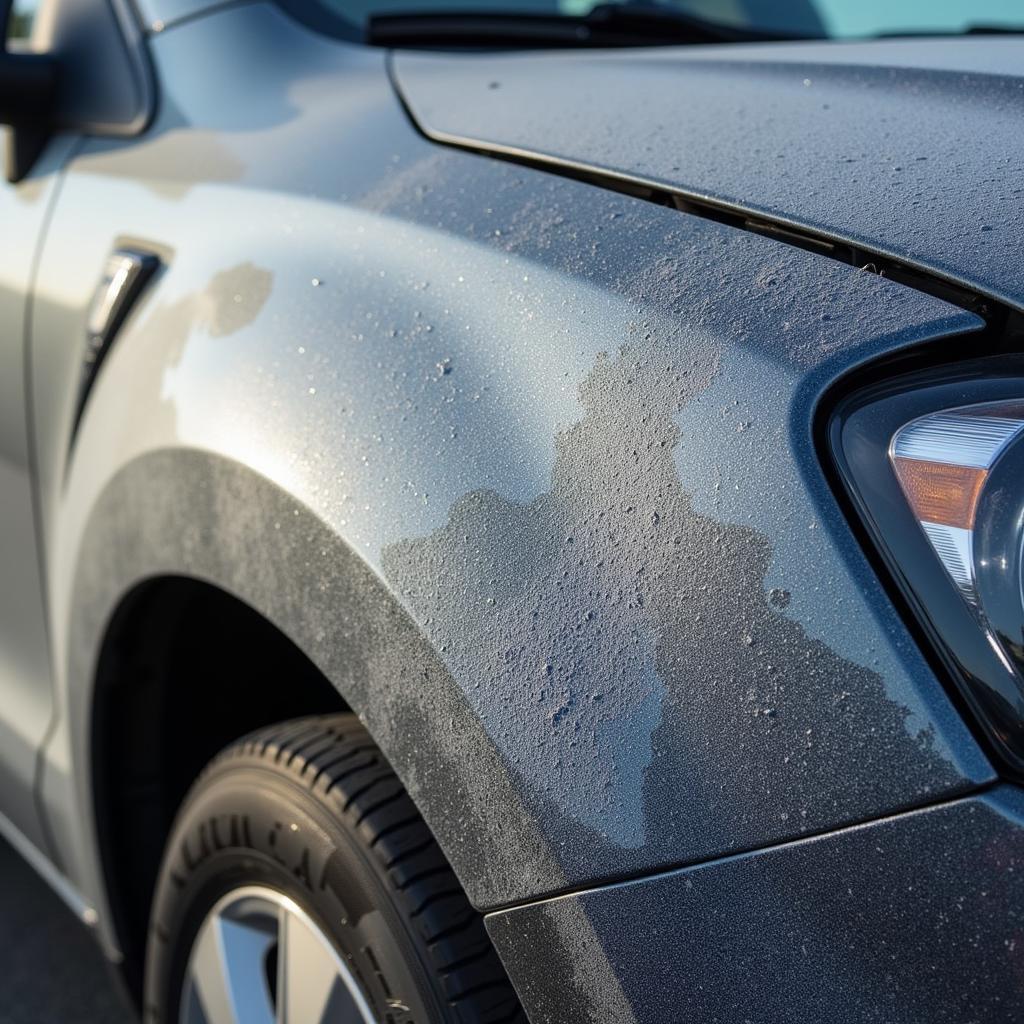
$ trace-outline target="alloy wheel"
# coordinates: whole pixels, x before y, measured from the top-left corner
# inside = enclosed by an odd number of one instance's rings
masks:
[[[374,1024],[374,1017],[349,966],[317,924],[292,899],[268,887],[254,886],[234,890],[219,900],[204,919],[193,945],[186,972],[179,1024]]]

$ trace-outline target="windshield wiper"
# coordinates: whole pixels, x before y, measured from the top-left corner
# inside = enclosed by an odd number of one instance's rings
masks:
[[[375,45],[399,47],[535,48],[566,47],[610,47],[774,41],[812,37],[773,33],[728,26],[696,18],[665,5],[642,3],[602,3],[583,16],[493,12],[486,10],[373,15],[367,21],[366,42]]]
[[[973,24],[957,29],[930,28],[918,29],[904,29],[885,31],[874,34],[868,38],[883,39],[916,38],[946,38],[970,36],[990,36],[1019,35],[1024,34],[1024,26],[1007,26],[983,24]]]

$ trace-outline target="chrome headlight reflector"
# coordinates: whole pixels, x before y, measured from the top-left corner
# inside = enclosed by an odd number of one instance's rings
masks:
[[[889,455],[906,499],[940,560],[967,600],[977,602],[976,577],[974,565],[974,529],[979,501],[990,471],[999,456],[1024,428],[1024,407],[999,403],[989,403],[928,414],[911,421],[896,432],[890,444]]]

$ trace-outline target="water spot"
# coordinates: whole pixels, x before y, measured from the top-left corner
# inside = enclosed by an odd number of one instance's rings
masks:
[[[570,711],[570,703],[567,701],[548,714],[548,722],[553,727],[557,727],[568,715]]]

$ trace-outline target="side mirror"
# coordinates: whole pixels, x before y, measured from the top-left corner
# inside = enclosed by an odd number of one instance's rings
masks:
[[[6,29],[12,0],[0,0],[0,125],[6,126],[6,178],[14,183],[27,175],[53,133],[64,132],[97,137],[126,138],[137,136],[147,128],[155,108],[156,87],[143,32],[129,0],[41,0],[32,29],[32,42],[38,49],[21,48],[21,41],[8,42]]]
[[[9,7],[5,0],[0,0],[0,23],[4,35],[0,40],[0,124],[7,126],[8,138],[5,173],[8,181],[16,182],[26,175],[43,148],[53,128],[53,111],[56,94],[58,65],[54,58],[43,54],[14,52],[8,49],[6,35]]]

